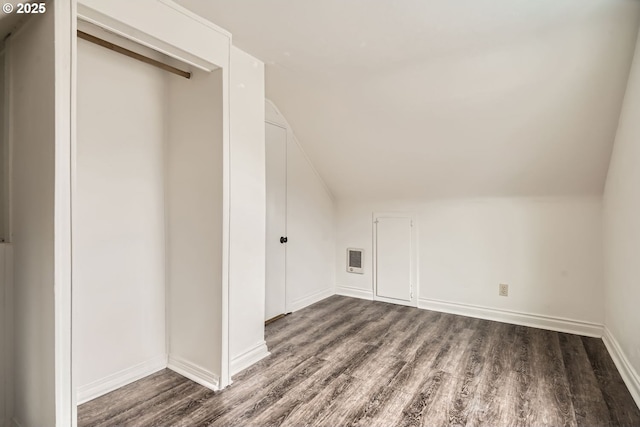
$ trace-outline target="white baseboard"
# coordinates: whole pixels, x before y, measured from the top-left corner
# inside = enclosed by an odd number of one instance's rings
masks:
[[[167,368],[203,386],[215,391],[219,390],[219,377],[207,370],[193,363],[178,357],[169,356]]]
[[[373,300],[373,291],[364,289],[338,285],[336,288],[336,294],[339,295],[351,297],[368,300]]]
[[[496,321],[519,325],[592,337],[601,338],[603,333],[603,325],[599,324],[563,318],[504,310],[472,305],[420,298],[418,301],[418,307],[423,309],[454,314],[483,319]]]
[[[154,373],[167,367],[167,355],[158,355],[158,356],[95,381],[86,385],[78,387],[77,392],[77,401],[78,405],[94,399]]]
[[[618,342],[607,327],[605,326],[604,330],[603,341],[617,368],[623,380],[630,392],[636,404],[640,407],[640,377],[625,355]]]
[[[294,312],[313,304],[331,296],[335,294],[332,288],[328,288],[307,296],[299,299],[290,303],[288,307],[288,311]]]
[[[253,347],[239,355],[233,358],[230,363],[230,372],[232,376],[254,364],[264,358],[270,355],[265,341],[262,342]]]

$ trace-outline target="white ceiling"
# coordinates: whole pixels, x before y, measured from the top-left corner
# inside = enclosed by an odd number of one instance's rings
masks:
[[[181,4],[232,32],[235,44],[267,63],[267,95],[284,113],[318,171],[337,198],[402,199],[448,197],[601,195],[640,21],[640,2],[633,0],[177,0]]]

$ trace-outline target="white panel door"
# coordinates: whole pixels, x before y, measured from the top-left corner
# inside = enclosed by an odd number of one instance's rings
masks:
[[[285,302],[286,298],[285,278],[286,244],[280,242],[286,235],[286,130],[281,127],[267,123],[265,136],[266,142],[266,267],[265,321],[286,312]]]
[[[412,225],[411,218],[405,217],[378,217],[375,224],[376,230],[376,296],[383,300],[387,299],[411,302],[412,298],[411,292],[412,248]]]

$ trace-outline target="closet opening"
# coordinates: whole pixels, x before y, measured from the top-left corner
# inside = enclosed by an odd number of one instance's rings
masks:
[[[77,39],[77,143],[72,149],[72,174],[73,376],[77,391],[77,403],[81,405],[132,382],[167,368],[211,389],[218,389],[223,371],[223,248],[224,194],[223,163],[224,117],[223,70],[204,71],[80,20],[77,28],[82,34]],[[189,74],[189,78],[158,67],[155,61]],[[126,55],[105,45],[117,46],[136,55]],[[132,57],[137,55],[151,60],[145,61]],[[126,425],[126,419],[112,421]],[[104,40],[97,44],[91,38]]]

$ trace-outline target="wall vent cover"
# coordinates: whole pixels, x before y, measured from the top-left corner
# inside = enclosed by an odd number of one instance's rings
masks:
[[[364,250],[357,248],[347,248],[347,272],[354,273],[363,274],[363,256]]]

